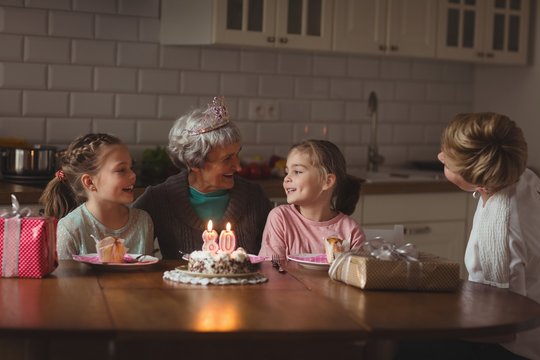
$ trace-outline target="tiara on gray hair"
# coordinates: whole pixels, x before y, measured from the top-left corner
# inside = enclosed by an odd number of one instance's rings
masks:
[[[209,132],[215,130],[224,126],[229,123],[229,114],[224,102],[224,98],[221,96],[218,97],[214,97],[212,103],[208,104],[208,108],[204,112],[204,116],[201,120],[201,125],[196,126],[192,129],[187,130],[188,135],[197,135]]]

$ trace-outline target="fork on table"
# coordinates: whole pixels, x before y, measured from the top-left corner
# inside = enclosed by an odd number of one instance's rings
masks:
[[[283,274],[287,272],[286,271],[281,265],[279,255],[273,254],[272,257],[271,261],[272,265],[278,272]]]

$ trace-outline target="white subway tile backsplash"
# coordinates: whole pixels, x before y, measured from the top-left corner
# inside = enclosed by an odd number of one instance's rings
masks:
[[[427,145],[419,146],[417,145],[409,147],[409,159],[417,161],[438,161],[437,156],[440,150],[440,144],[431,146]]]
[[[39,117],[0,117],[0,133],[5,137],[13,137],[25,139],[30,143],[42,143],[46,141],[45,132],[45,118]]]
[[[136,121],[134,120],[108,118],[110,119],[94,119],[92,123],[92,132],[99,133],[106,133],[111,134],[121,139],[124,143],[128,144],[132,143],[136,143],[137,139],[136,134]]]
[[[47,85],[46,81],[47,71],[46,65],[38,64],[12,63],[3,62],[5,63],[0,63],[0,88],[37,89],[45,89]]]
[[[330,101],[324,100],[318,100],[312,101],[311,108],[311,120],[318,122],[337,122],[344,117],[345,105],[343,101],[335,100]]]
[[[160,0],[117,0],[119,1],[118,5],[119,13],[125,15],[130,15],[144,17],[159,17],[159,12]]]
[[[160,70],[147,69],[139,71],[139,92],[146,93],[155,93],[159,94],[168,93],[177,93],[180,85],[179,76],[179,71],[173,70]]]
[[[242,51],[240,59],[240,70],[244,72],[265,73],[275,73],[277,69],[278,58],[278,54],[272,51]]]
[[[73,8],[75,11],[79,11],[97,13],[116,13],[117,9],[117,0],[73,0]]]
[[[312,57],[307,55],[302,54],[290,53],[285,53],[281,52],[278,56],[278,71],[283,74],[300,75],[307,75],[311,74],[312,64]]]
[[[414,123],[435,123],[439,122],[440,114],[440,107],[436,104],[432,104],[424,103],[422,104],[411,104],[410,109],[410,121]]]
[[[258,85],[259,83],[257,75],[243,74],[238,74],[224,73],[221,77],[221,83],[220,94],[228,96],[252,96],[258,94]]]
[[[115,95],[111,93],[82,93],[76,92],[71,95],[70,106],[70,115],[76,117],[110,117],[114,116],[114,99]]]
[[[0,34],[0,59],[10,61],[21,61],[23,54],[23,36],[4,34]]]
[[[371,79],[375,79],[379,78],[380,68],[380,61],[374,58],[364,57],[349,56],[347,59],[347,75],[357,78]]]
[[[114,40],[135,41],[138,39],[138,19],[133,17],[120,16],[114,15],[96,15],[96,39]]]
[[[373,91],[376,95],[378,100],[394,100],[396,97],[395,92],[396,84],[392,81],[367,80],[364,83],[363,99],[367,101]]]
[[[68,116],[68,106],[69,92],[45,91],[23,91],[23,115],[28,116]]]
[[[199,69],[200,59],[200,49],[195,47],[161,46],[161,60],[160,65],[164,68],[170,68],[186,70]]]
[[[294,84],[295,86],[294,78],[289,76],[275,76],[265,75],[260,77],[260,95],[263,96],[281,98],[279,97],[292,98],[294,95]]]
[[[10,7],[0,7],[0,27],[1,31],[7,33],[22,34],[45,35],[47,34],[47,12],[44,10],[30,9],[26,9]]]
[[[426,85],[426,100],[445,102],[451,102],[455,101],[456,97],[456,89],[455,85],[451,84],[430,83]]]
[[[396,84],[395,93],[395,99],[402,101],[421,101],[426,99],[426,85],[421,82],[404,82]]]
[[[137,121],[137,143],[139,144],[156,145],[154,144],[163,145],[167,144],[169,131],[173,124],[175,120],[156,120],[152,119],[150,120],[141,120]]]
[[[70,63],[70,39],[43,37],[26,37],[24,44],[24,60],[28,62],[57,63]]]
[[[386,103],[379,103],[380,108],[379,113],[379,119],[384,122],[403,123],[409,120],[409,103],[402,103],[388,102]]]
[[[139,21],[139,40],[145,42],[152,42],[156,43],[159,42],[160,34],[160,23],[159,19],[149,18],[140,18]]]
[[[440,81],[442,74],[442,67],[440,62],[430,61],[414,61],[412,64],[412,74],[411,78],[414,80]]]
[[[72,62],[78,64],[101,65],[108,65],[113,66],[116,62],[116,44],[111,41],[80,40],[79,40],[73,40],[72,45]]]
[[[47,9],[53,9],[70,10],[71,8],[71,0],[25,0],[25,4],[27,7]]]
[[[370,132],[370,118],[367,114],[367,100],[372,90],[379,98],[379,120],[378,143],[387,165],[402,164],[412,159],[428,159],[437,154],[440,133],[448,120],[458,112],[471,111],[474,66],[457,62],[392,57],[337,54],[268,49],[201,46],[160,46],[159,0],[0,0],[0,133],[4,136],[27,137],[34,141],[67,144],[78,134],[95,131],[117,134],[137,157],[146,148],[166,144],[169,130],[175,119],[197,106],[205,107],[215,95],[225,95],[231,117],[243,134],[243,154],[269,156],[274,153],[285,156],[291,144],[306,138],[324,138],[335,142],[343,149],[350,168],[365,168]],[[257,100],[274,101],[279,107],[278,119],[255,121],[249,117],[250,103]]]
[[[338,99],[362,99],[364,95],[364,86],[363,81],[356,79],[332,79],[330,85],[330,97]]]
[[[328,79],[315,78],[311,77],[296,78],[295,93],[296,98],[328,98],[329,96],[330,83]]]
[[[304,123],[309,121],[311,117],[311,104],[309,101],[295,100],[283,100],[279,102],[280,110],[280,120],[284,122],[300,122]]]
[[[316,55],[313,59],[313,75],[318,76],[330,76],[341,77],[345,75],[346,71],[347,59],[342,56],[334,56]]]
[[[13,115],[21,115],[22,109],[22,92],[19,90],[0,90],[0,116]]]
[[[161,95],[158,100],[158,118],[163,119],[176,119],[197,107],[198,103],[198,98],[193,96],[183,96]]]
[[[409,125],[395,125],[393,131],[394,131],[393,142],[394,144],[403,145],[424,144],[424,137],[423,126],[419,125],[413,125],[407,124]]]
[[[381,68],[380,73],[381,78],[385,79],[402,80],[411,79],[411,66],[410,61],[406,60],[399,60],[395,59],[391,60],[387,59],[383,59],[381,62]]]
[[[238,51],[225,49],[215,48],[209,48],[203,47],[201,51],[201,69],[208,71],[238,71],[240,62],[240,54]]]
[[[75,118],[71,117],[69,118],[51,118],[47,119],[46,128],[46,139],[48,143],[54,143],[69,144],[74,138],[92,132],[91,119],[87,118]]]
[[[63,37],[70,38],[68,37],[79,38],[93,38],[94,34],[94,17],[92,14],[57,11],[51,11],[49,14],[49,34],[53,36]]]
[[[136,69],[130,68],[104,67],[96,67],[94,72],[95,84],[95,90],[109,92],[129,92],[133,93],[137,91],[138,73]]]
[[[85,90],[87,91],[92,90],[93,68],[89,66],[58,65],[57,65],[50,65],[48,68],[48,88],[54,90]]]
[[[144,118],[157,118],[157,96],[153,95],[125,94],[118,94],[116,97],[116,116],[119,117]]]
[[[131,66],[152,68],[157,67],[159,54],[157,45],[148,43],[118,43],[118,66]]]
[[[257,144],[291,144],[293,139],[291,131],[288,128],[288,126],[281,123],[269,123],[265,122],[263,123],[259,123],[257,127]]]
[[[342,143],[346,145],[357,145],[361,143],[362,124],[358,123],[359,124],[350,124],[342,125],[343,131],[343,136]]]
[[[183,72],[181,76],[181,93],[190,95],[195,94],[203,95],[210,94],[218,94],[219,90],[220,80],[219,73],[207,72]]]

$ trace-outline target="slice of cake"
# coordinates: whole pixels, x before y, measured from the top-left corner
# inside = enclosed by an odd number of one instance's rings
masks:
[[[188,271],[196,273],[207,274],[221,274],[225,275],[236,274],[244,274],[253,272],[254,270],[248,255],[243,248],[238,248],[229,254],[220,250],[214,254],[208,251],[195,251],[190,254],[188,262]]]
[[[119,238],[111,236],[108,236],[96,243],[97,252],[100,260],[103,263],[120,263],[124,261],[124,255],[126,254],[128,249],[124,245],[124,239]]]
[[[343,240],[339,238],[336,236],[328,236],[324,241],[326,254],[328,263],[332,263],[334,260],[336,258],[345,251],[343,244]]]

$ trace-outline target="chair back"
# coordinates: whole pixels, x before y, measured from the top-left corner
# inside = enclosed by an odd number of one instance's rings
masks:
[[[388,242],[394,243],[395,245],[400,246],[405,244],[404,230],[404,226],[399,224],[395,224],[393,229],[383,229],[363,228],[364,233],[366,237],[366,241],[369,241],[379,237],[383,239]]]

